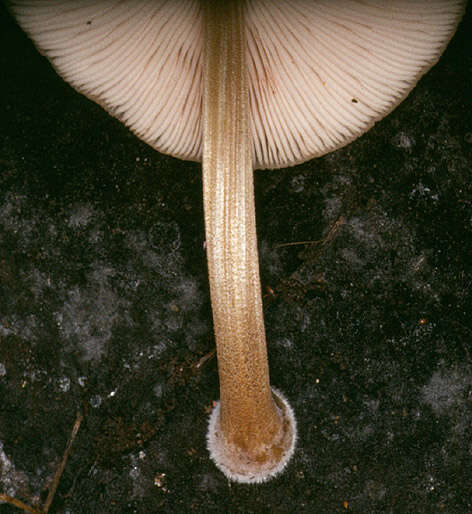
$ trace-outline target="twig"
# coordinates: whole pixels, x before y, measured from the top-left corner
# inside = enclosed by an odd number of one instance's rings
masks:
[[[319,244],[323,242],[322,238],[321,240],[300,241],[281,243],[274,245],[274,249],[285,247],[293,246],[306,245],[312,245]]]
[[[0,493],[0,502],[4,502],[14,506],[27,512],[35,514],[42,514],[42,511],[32,507],[13,497],[11,497],[5,494]]]
[[[84,416],[81,411],[78,411],[77,415],[67,446],[60,464],[57,470],[46,500],[43,508],[34,508],[17,499],[4,494],[0,493],[0,502],[4,502],[30,513],[35,514],[48,514],[50,507],[52,503],[69,455],[75,438],[77,434]]]
[[[196,369],[198,369],[203,366],[206,362],[207,361],[211,359],[215,354],[216,350],[214,349],[200,358],[200,360],[194,365]]]
[[[331,227],[328,232],[328,233],[324,238],[320,240],[306,241],[298,241],[294,242],[282,243],[275,245],[274,248],[278,248],[291,246],[302,245],[312,245],[319,244],[323,246],[331,242],[334,238],[340,226],[344,224],[346,220],[342,214]]]
[[[45,503],[43,509],[44,514],[47,514],[51,505],[61,477],[63,472],[75,438],[77,434],[83,419],[83,414],[79,409],[68,443],[61,462],[58,468]]]

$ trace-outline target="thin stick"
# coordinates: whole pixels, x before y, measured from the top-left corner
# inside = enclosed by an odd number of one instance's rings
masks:
[[[346,222],[345,218],[341,215],[331,227],[327,235],[323,239],[310,241],[301,241],[282,243],[275,245],[274,249],[285,247],[301,245],[312,245],[319,244],[323,246],[331,242],[336,234],[340,226]]]
[[[30,513],[35,514],[42,514],[42,511],[32,507],[15,498],[9,496],[5,494],[0,493],[0,502],[4,502]]]
[[[75,438],[77,434],[83,419],[83,415],[81,411],[78,411],[75,423],[74,424],[71,435],[61,462],[57,470],[51,487],[47,498],[42,511],[45,514],[47,514],[51,505],[61,477],[63,472]]]
[[[199,361],[194,365],[196,369],[198,369],[203,366],[206,362],[215,356],[216,352],[216,350],[213,350],[211,351],[202,357],[201,357]]]
[[[299,241],[283,243],[276,244],[273,248],[276,249],[284,247],[294,246],[305,245],[310,245],[319,244],[323,242],[323,240],[311,240],[309,241]]]

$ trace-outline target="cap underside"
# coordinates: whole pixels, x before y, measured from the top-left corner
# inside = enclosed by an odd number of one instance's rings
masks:
[[[296,164],[324,154],[343,146],[362,134],[392,110],[409,92],[424,73],[436,62],[450,39],[463,12],[465,2],[460,0],[290,0],[275,2],[271,0],[246,0],[246,25],[253,153],[255,168],[275,168]],[[65,80],[123,122],[141,138],[157,150],[185,159],[201,160],[202,69],[203,29],[200,1],[194,0],[13,0],[10,6],[20,24]]]

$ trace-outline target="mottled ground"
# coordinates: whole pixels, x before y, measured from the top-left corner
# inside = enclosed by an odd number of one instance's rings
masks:
[[[0,491],[30,503],[43,500],[62,456],[78,410],[85,414],[50,512],[79,513],[169,512],[462,513],[472,513],[472,37],[471,8],[442,59],[399,108],[358,141],[328,156],[290,169],[256,173],[256,192],[262,280],[273,292],[266,295],[265,311],[273,385],[285,392],[297,414],[300,444],[285,474],[263,486],[231,485],[209,460],[204,444],[208,407],[219,396],[215,357],[198,366],[214,347],[205,259],[200,166],[157,154],[97,107],[63,83],[0,6],[0,96]],[[0,512],[18,512],[12,507],[0,505]]]

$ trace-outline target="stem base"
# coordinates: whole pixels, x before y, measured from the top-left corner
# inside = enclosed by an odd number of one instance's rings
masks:
[[[281,437],[274,441],[271,447],[261,449],[264,458],[255,460],[240,449],[226,440],[220,428],[220,403],[218,402],[210,414],[207,435],[207,447],[211,458],[215,464],[230,480],[241,483],[259,483],[267,481],[282,472],[294,453],[297,436],[296,422],[293,410],[284,395],[272,387],[272,392],[275,404],[281,416],[283,429]]]

